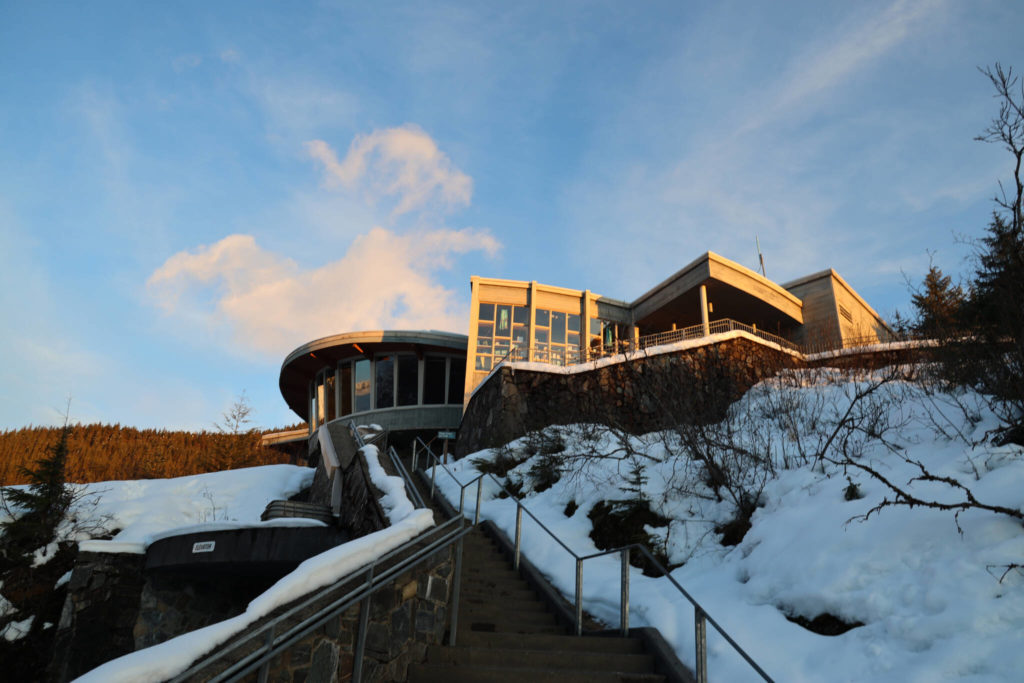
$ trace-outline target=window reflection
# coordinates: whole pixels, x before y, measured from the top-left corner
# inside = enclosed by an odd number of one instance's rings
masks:
[[[394,359],[390,356],[383,356],[375,358],[375,371],[374,386],[376,401],[374,406],[378,409],[394,407]]]
[[[363,412],[371,409],[370,363],[366,358],[355,362],[354,366],[355,384],[354,383],[355,412]]]

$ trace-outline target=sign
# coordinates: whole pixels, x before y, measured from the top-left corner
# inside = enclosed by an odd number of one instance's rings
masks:
[[[442,439],[456,439],[456,431],[439,431],[437,438]]]
[[[210,552],[214,551],[215,545],[215,541],[206,541],[202,542],[197,542],[193,544],[192,551],[193,554],[200,553]]]

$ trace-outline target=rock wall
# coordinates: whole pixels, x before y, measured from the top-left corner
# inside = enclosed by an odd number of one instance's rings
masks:
[[[362,674],[363,681],[406,681],[409,664],[424,661],[427,647],[442,642],[447,624],[454,569],[454,545],[431,555],[416,566],[401,574],[370,598]],[[360,609],[358,603],[302,638],[270,662],[268,680],[277,683],[325,683],[352,680]],[[314,609],[328,605],[357,586],[359,579],[332,590],[322,591],[315,605],[302,612],[312,614]],[[210,679],[232,663],[226,660],[201,671],[189,680],[196,683]],[[402,558],[396,557],[378,567],[378,571],[384,571]],[[291,626],[287,623],[278,627],[278,633]],[[290,606],[286,605],[274,613],[284,613]]]
[[[238,615],[244,612],[249,602],[272,585],[276,579],[241,576],[184,576],[151,571],[147,576],[140,595],[138,615],[133,628],[134,650],[139,650],[165,641],[171,638]]]
[[[441,643],[444,636],[453,575],[453,566],[451,549],[438,553],[425,564],[401,576],[371,598],[362,675],[363,681],[406,681],[409,664],[424,661],[428,645]],[[272,662],[270,680],[285,683],[310,683],[351,680],[360,607],[355,606],[297,644]]]
[[[134,651],[135,645],[133,630],[138,612],[143,584],[144,555],[80,552],[68,585],[68,591],[55,640],[53,657],[47,676],[48,680],[63,681],[70,680],[111,659]]]
[[[628,361],[565,374],[526,370],[503,366],[478,388],[469,402],[460,427],[455,456],[460,457],[481,449],[498,446],[532,431],[552,425],[588,422],[607,424],[638,434],[669,427],[684,414],[700,419],[713,419],[750,387],[786,367],[803,367],[803,361],[794,355],[743,337],[735,337],[718,343],[667,353],[644,356]]]

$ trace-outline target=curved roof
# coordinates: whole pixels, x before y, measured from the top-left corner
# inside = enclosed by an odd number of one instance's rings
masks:
[[[342,333],[314,340],[300,346],[287,355],[281,367],[279,385],[282,395],[291,410],[304,419],[309,420],[308,384],[322,368],[335,365],[346,358],[371,357],[375,354],[415,349],[428,352],[466,352],[468,341],[467,335],[438,331],[400,330],[373,330]]]

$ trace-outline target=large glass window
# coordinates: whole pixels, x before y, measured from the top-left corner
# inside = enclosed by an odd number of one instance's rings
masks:
[[[365,359],[354,362],[354,372],[355,382],[354,384],[355,412],[363,412],[371,409],[371,390],[370,361]]]
[[[316,405],[317,409],[316,414],[316,423],[318,427],[324,423],[325,411],[325,405],[323,379],[323,375],[318,372],[316,383]]]
[[[465,381],[466,364],[464,359],[455,357],[451,357],[449,364],[448,395],[448,404],[461,404],[463,400]]]
[[[534,335],[534,356],[537,361],[563,365],[579,362],[581,358],[580,347],[580,315],[576,313],[536,309]]]
[[[326,401],[326,419],[329,421],[337,418],[336,383],[336,377],[333,368],[326,372],[324,380],[324,393]]]
[[[403,406],[418,405],[418,360],[416,356],[410,355],[399,355],[398,360],[397,405]]]
[[[375,402],[375,407],[378,409],[394,407],[394,360],[393,356],[380,356],[375,359],[375,376],[374,380]]]
[[[477,341],[475,352],[475,371],[488,371],[497,363],[507,358],[522,360],[527,359],[529,308],[524,306],[515,306],[503,304],[479,304],[478,318]]]
[[[348,415],[352,413],[352,365],[347,362],[340,365],[339,370],[340,416]]]
[[[427,405],[444,404],[446,399],[447,358],[427,356],[424,361],[423,403]]]

